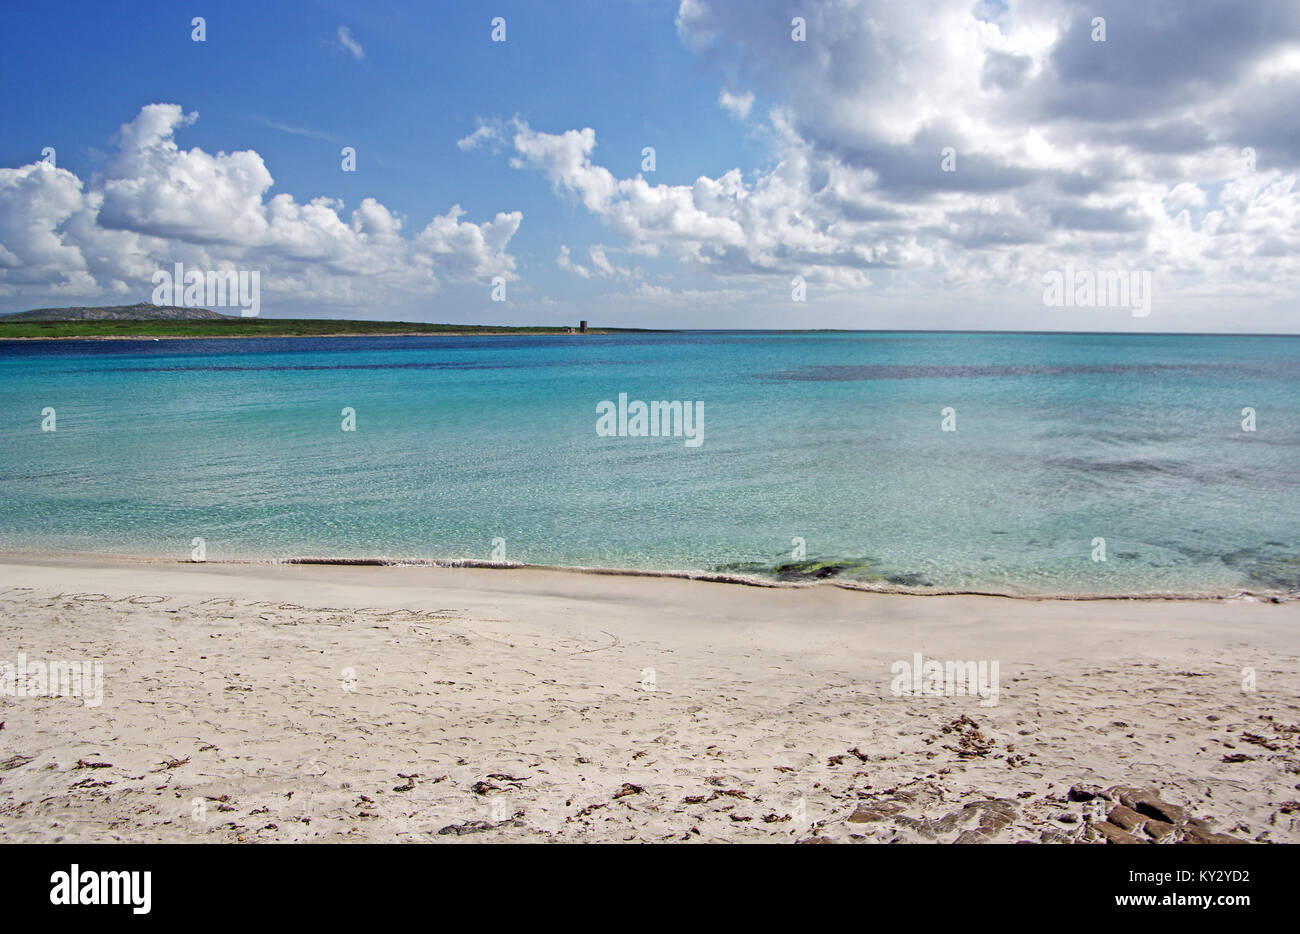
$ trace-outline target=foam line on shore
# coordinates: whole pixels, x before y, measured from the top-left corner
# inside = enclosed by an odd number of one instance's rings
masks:
[[[584,575],[632,578],[664,578],[782,590],[796,590],[825,586],[856,592],[924,597],[959,596],[992,597],[1025,601],[1131,601],[1170,602],[1252,600],[1277,603],[1290,602],[1295,596],[1286,592],[1239,590],[1216,592],[1187,592],[1165,591],[1113,593],[1063,592],[1027,593],[983,589],[923,588],[882,582],[824,579],[801,581],[781,581],[755,575],[708,571],[537,564],[520,562],[504,562],[472,558],[447,558],[431,559],[378,556],[351,557],[297,556],[282,558],[243,558],[209,559],[201,562],[155,556],[114,553],[17,551],[0,550],[0,557],[35,560],[71,560],[85,559],[149,565],[201,564],[232,567],[247,566],[308,565],[352,567],[499,570],[532,570]]]

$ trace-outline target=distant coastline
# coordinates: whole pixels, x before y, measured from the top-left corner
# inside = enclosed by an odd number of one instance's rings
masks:
[[[735,333],[738,329],[625,328],[566,326],[508,326],[338,319],[236,317],[197,307],[160,306],[142,302],[131,306],[96,306],[35,309],[21,312],[0,313],[0,341],[273,338],[296,337],[455,336],[677,333],[684,331]],[[756,334],[838,334],[1064,335],[1140,337],[1157,339],[1171,337],[1245,337],[1300,338],[1300,333],[1170,331],[1166,332],[1079,330],[836,328],[759,328],[738,330]]]
[[[140,304],[129,306],[72,307],[39,309],[0,316],[0,341],[27,340],[55,340],[206,339],[306,337],[540,335],[630,333],[651,331],[637,328],[589,328],[585,321],[573,326],[524,326],[468,325],[364,320],[239,317],[220,314],[207,309]]]
[[[91,340],[95,341],[158,340],[231,340],[265,338],[400,337],[422,336],[429,337],[515,336],[585,336],[575,330],[561,327],[434,326],[416,331],[413,326],[391,330],[386,328],[337,330],[285,329],[272,328],[241,333],[210,332],[195,328],[180,333],[150,328],[124,331],[112,328],[69,328],[70,333],[16,333],[19,326],[0,323],[0,342]],[[651,329],[590,328],[584,334],[657,333]],[[290,325],[306,323],[308,319],[279,319],[279,323]],[[331,323],[352,325],[365,322],[337,321]],[[401,324],[397,322],[376,322],[383,324]]]

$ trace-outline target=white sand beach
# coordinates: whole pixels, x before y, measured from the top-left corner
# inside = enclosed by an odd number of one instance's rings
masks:
[[[0,707],[0,840],[15,841],[335,842],[340,841],[1151,842],[1300,841],[1300,669],[1295,645],[1300,601],[1065,601],[859,593],[828,585],[774,589],[683,580],[587,575],[564,571],[212,564],[8,556],[0,559],[0,661],[103,662],[102,701],[67,696],[3,696]],[[977,696],[896,696],[891,665],[928,659],[997,662],[997,704]]]

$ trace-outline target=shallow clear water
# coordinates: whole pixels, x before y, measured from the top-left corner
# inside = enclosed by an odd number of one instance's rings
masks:
[[[0,548],[189,556],[191,539],[203,537],[209,560],[303,556],[489,559],[494,537],[504,538],[506,560],[547,564],[774,573],[802,537],[808,560],[839,562],[836,576],[906,585],[1026,593],[1296,590],[1300,581],[1300,337],[698,332],[685,334],[0,343]],[[704,444],[691,449],[679,438],[599,437],[596,404],[622,392],[632,399],[703,401]],[[344,406],[356,409],[357,431],[340,430]],[[46,406],[57,412],[57,431],[40,430]],[[955,409],[956,431],[941,431],[943,408]],[[1246,406],[1257,412],[1257,431],[1241,430]],[[1093,560],[1095,538],[1105,539],[1106,561]]]

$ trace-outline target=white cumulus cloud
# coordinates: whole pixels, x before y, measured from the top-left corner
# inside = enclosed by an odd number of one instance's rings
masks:
[[[285,193],[267,196],[274,181],[260,154],[250,150],[212,154],[198,148],[181,149],[174,134],[198,119],[175,104],[150,104],[119,131],[119,147],[102,174],[87,183],[70,172],[41,163],[0,170],[0,295],[97,295],[101,293],[150,295],[152,272],[179,262],[198,268],[261,270],[264,292],[328,303],[355,304],[364,290],[368,301],[433,294],[444,281],[475,281],[498,275],[514,279],[516,262],[507,247],[522,222],[521,212],[498,213],[492,220],[476,223],[464,220],[464,211],[456,204],[410,237],[403,235],[404,219],[371,197],[347,214],[341,202],[321,196],[302,203]]]
[[[755,99],[753,93],[734,94],[724,90],[720,94],[719,102],[720,106],[738,119],[744,119],[748,117],[752,108]]]
[[[761,128],[771,152],[770,167],[752,173],[736,169],[676,186],[616,175],[600,163],[596,127],[537,129],[520,120],[484,124],[468,143],[507,148],[513,166],[541,173],[553,186],[622,236],[627,252],[675,256],[690,268],[753,278],[761,290],[790,274],[866,296],[891,292],[900,297],[926,290],[993,303],[1041,304],[1042,275],[1063,266],[1152,270],[1164,297],[1259,294],[1281,307],[1294,299],[1300,281],[1300,138],[1294,131],[1295,100],[1300,99],[1300,6],[1279,0],[1238,7],[1204,0],[1076,3],[1058,0],[981,3],[959,0],[914,4],[864,0],[805,0],[806,41],[794,41],[785,0],[682,0],[677,17],[678,35],[720,78],[720,106],[739,119],[747,118],[759,93],[775,102]],[[1093,16],[1106,17],[1107,40],[1093,42]]]

